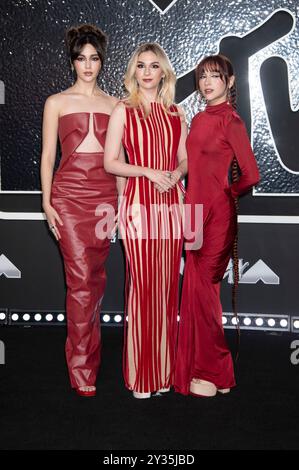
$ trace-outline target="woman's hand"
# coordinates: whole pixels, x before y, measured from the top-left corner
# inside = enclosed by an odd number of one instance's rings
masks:
[[[171,174],[170,179],[173,186],[173,187],[178,183],[182,176],[182,172],[177,168],[177,169],[171,172]]]
[[[57,221],[59,225],[63,225],[63,223],[60,217],[57,212],[50,204],[45,204],[47,205],[43,205],[44,212],[45,212],[49,228],[55,237],[57,241],[61,239],[61,236],[59,230],[57,226]]]
[[[169,190],[170,189],[174,186],[170,179],[171,175],[171,172],[158,170],[147,168],[146,168],[144,172],[144,176],[148,178],[151,182],[153,182],[155,186],[159,191],[161,193],[162,193]]]
[[[178,182],[181,178],[182,177],[182,173],[177,167],[177,169],[171,172],[166,172],[170,181],[172,189],[174,187],[175,187]],[[154,185],[157,190],[161,193],[165,192],[164,191],[161,186],[156,183]]]

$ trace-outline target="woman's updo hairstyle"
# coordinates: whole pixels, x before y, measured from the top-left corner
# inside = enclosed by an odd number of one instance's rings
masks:
[[[104,61],[107,47],[108,39],[105,33],[99,28],[93,25],[89,24],[85,24],[78,26],[69,28],[66,33],[66,43],[68,54],[70,58],[72,65],[74,61],[79,56],[83,48],[87,44],[91,44],[95,48],[103,66]]]

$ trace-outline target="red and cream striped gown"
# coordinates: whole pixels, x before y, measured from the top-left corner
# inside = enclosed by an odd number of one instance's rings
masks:
[[[127,388],[139,392],[151,392],[171,386],[173,382],[174,364],[177,329],[179,271],[182,247],[182,227],[183,187],[179,184],[168,192],[160,194],[151,181],[145,177],[129,177],[120,210],[120,220],[119,231],[124,243],[127,269],[126,310],[128,323],[125,329],[124,364],[124,377]],[[174,105],[170,110],[173,114],[167,113],[160,103],[152,102],[150,114],[146,118],[140,109],[126,107],[126,122],[123,139],[123,143],[130,164],[168,171],[174,170],[177,165],[177,153],[181,132],[181,120]]]

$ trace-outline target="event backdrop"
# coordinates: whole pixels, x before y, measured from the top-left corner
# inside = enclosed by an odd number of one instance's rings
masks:
[[[67,27],[87,22],[99,25],[109,36],[108,55],[98,83],[104,90],[115,96],[122,96],[125,67],[136,46],[144,41],[157,41],[163,46],[170,58],[178,78],[176,99],[185,109],[189,123],[200,107],[195,89],[194,68],[203,56],[220,52],[231,58],[236,72],[238,93],[238,111],[246,123],[261,174],[261,183],[240,201],[240,264],[239,311],[247,320],[243,327],[295,330],[299,316],[297,267],[299,263],[298,249],[299,231],[298,203],[299,191],[299,114],[297,110],[299,102],[299,0],[280,1],[272,0],[246,1],[204,0],[72,0],[15,0],[1,2],[0,105],[1,122],[0,145],[0,324],[15,324],[27,315],[25,322],[34,324],[34,314],[52,314],[54,324],[58,323],[56,313],[64,310],[65,290],[62,263],[57,246],[49,233],[42,214],[39,172],[41,145],[41,129],[43,105],[47,96],[69,87],[73,79],[65,51],[64,36]],[[124,261],[120,243],[116,240],[112,245],[108,266],[108,284],[102,312],[110,312],[111,321],[118,312],[123,312]],[[230,313],[232,272],[229,264],[223,283],[223,308]],[[228,314],[226,326],[231,326]]]

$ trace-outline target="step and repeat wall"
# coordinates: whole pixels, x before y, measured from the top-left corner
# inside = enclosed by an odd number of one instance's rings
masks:
[[[42,212],[39,173],[41,146],[41,130],[43,106],[47,97],[70,86],[73,80],[64,45],[65,30],[70,26],[88,22],[100,26],[110,36],[107,58],[98,84],[108,93],[118,97],[123,95],[123,77],[127,63],[134,49],[142,42],[157,41],[166,51],[178,76],[176,101],[184,107],[189,124],[200,108],[195,88],[194,69],[203,56],[221,52],[232,60],[236,72],[238,95],[238,110],[246,124],[261,173],[261,182],[251,193],[241,198],[239,221],[239,253],[240,281],[238,295],[238,308],[242,328],[287,331],[299,331],[298,271],[299,219],[299,92],[299,0],[277,1],[173,0],[94,0],[34,1],[19,0],[1,3],[0,102],[1,126],[0,141],[0,325],[62,324],[65,320],[65,282],[62,263],[57,244],[49,232]],[[107,268],[108,282],[103,304],[102,321],[110,325],[122,324],[124,305],[124,282],[125,272],[123,252],[118,239],[112,241]],[[222,293],[225,327],[234,328],[231,310],[232,267],[230,262],[223,280]],[[182,258],[181,274],[185,263]]]

